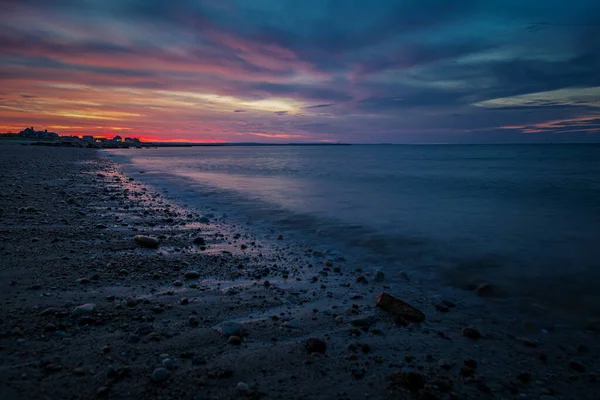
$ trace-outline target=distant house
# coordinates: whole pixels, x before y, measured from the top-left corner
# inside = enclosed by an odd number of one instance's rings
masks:
[[[132,138],[126,137],[124,140],[125,143],[134,143],[134,140]]]
[[[41,131],[37,131],[32,127],[27,127],[18,134],[18,136],[22,137],[33,138],[37,138],[52,139],[60,137],[57,133],[51,132],[46,131],[48,130]]]
[[[122,137],[118,135],[116,136],[111,140],[115,142],[120,142],[122,141]]]
[[[83,141],[92,142],[94,141],[94,137],[90,135],[86,135],[82,136],[82,138]]]

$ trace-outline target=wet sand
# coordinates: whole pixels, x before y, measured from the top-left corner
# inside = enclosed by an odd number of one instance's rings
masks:
[[[183,398],[348,399],[382,398],[415,399],[599,399],[598,329],[524,318],[505,304],[477,298],[471,293],[447,295],[407,273],[400,279],[377,275],[334,249],[320,253],[281,232],[266,232],[232,223],[213,209],[199,210],[185,209],[122,173],[120,167],[95,150],[0,145],[0,399],[47,398],[179,399]],[[385,291],[415,306],[427,315],[423,323],[410,323],[376,307],[375,297]],[[134,241],[135,235],[149,235],[161,241],[157,249],[144,248]]]

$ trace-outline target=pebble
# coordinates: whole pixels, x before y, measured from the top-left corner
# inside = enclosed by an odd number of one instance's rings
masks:
[[[205,245],[205,241],[202,237],[198,237],[193,240],[193,244],[198,245]]]
[[[162,360],[162,365],[167,369],[174,369],[176,366],[175,360],[174,360],[170,358],[166,358]]]
[[[156,238],[154,238],[149,236],[139,235],[135,235],[134,239],[141,247],[150,248],[157,248],[159,245],[160,241]]]
[[[179,287],[183,286],[183,282],[179,280],[175,280],[172,284],[173,284],[173,286]]]
[[[152,372],[151,379],[152,381],[157,382],[163,382],[168,379],[168,378],[170,374],[165,368],[157,368]]]
[[[93,312],[95,309],[95,305],[91,303],[89,303],[77,307],[73,309],[72,313],[75,315],[87,314]]]
[[[228,343],[232,345],[241,345],[242,341],[241,337],[237,336],[230,336],[228,339]]]
[[[131,297],[128,297],[126,300],[126,305],[129,307],[135,307],[138,303],[138,302],[135,298]]]
[[[315,337],[311,337],[306,340],[306,347],[309,353],[319,353],[324,354],[326,351],[327,346],[326,342],[320,339]]]
[[[185,305],[189,304],[189,300],[186,298],[184,297],[180,299],[180,303],[181,305]]]
[[[110,388],[106,386],[102,386],[96,390],[96,396],[101,397],[107,397],[109,393]]]
[[[193,315],[189,317],[188,322],[191,327],[195,327],[199,326],[199,318]]]
[[[383,272],[378,270],[378,271],[375,272],[374,279],[375,281],[380,282],[384,280],[385,276]]]
[[[356,283],[364,284],[368,284],[368,283],[367,279],[363,276],[358,276],[356,279]]]
[[[462,331],[462,335],[468,338],[476,340],[475,339],[483,338],[480,332],[477,329],[469,327],[467,328],[463,328]]]
[[[239,392],[244,393],[248,393],[249,391],[249,385],[243,382],[238,382],[236,386],[236,388]]]
[[[184,277],[187,279],[196,279],[200,277],[200,274],[196,271],[188,271],[184,273]]]
[[[58,310],[56,308],[52,307],[51,307],[44,310],[39,314],[42,316],[46,316],[56,314]]]
[[[578,372],[585,372],[585,368],[580,362],[573,360],[572,359],[569,363],[569,367]]]

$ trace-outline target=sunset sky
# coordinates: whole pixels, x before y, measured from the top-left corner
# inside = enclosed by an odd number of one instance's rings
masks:
[[[447,143],[530,142],[600,142],[600,2],[596,0],[354,0],[51,0],[2,0],[0,10],[0,131],[19,131],[28,125],[65,134],[122,135],[162,140],[284,142]]]

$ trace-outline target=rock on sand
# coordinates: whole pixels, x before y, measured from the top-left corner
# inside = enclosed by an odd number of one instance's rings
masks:
[[[133,238],[139,246],[147,248],[156,248],[158,247],[160,242],[157,238],[155,238],[148,236],[141,235],[137,235]]]
[[[376,306],[393,314],[401,317],[408,321],[415,322],[421,322],[425,320],[425,314],[421,311],[407,303],[384,292],[381,292],[376,299]]]

